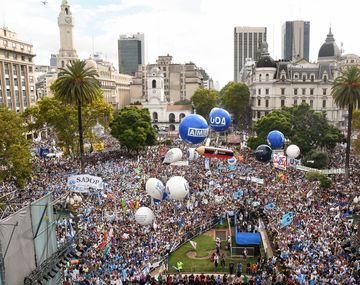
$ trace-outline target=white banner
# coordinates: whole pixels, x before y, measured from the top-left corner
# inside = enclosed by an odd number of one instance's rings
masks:
[[[67,186],[73,189],[82,189],[80,188],[87,189],[87,188],[102,189],[103,187],[103,181],[101,177],[92,176],[87,174],[83,175],[76,175],[70,176],[68,177]]]
[[[308,172],[308,171],[312,171],[321,173],[325,175],[336,174],[343,174],[345,173],[345,169],[341,168],[335,168],[331,169],[321,170],[314,168],[308,167],[301,165],[296,165],[296,169]]]
[[[170,163],[171,166],[189,166],[189,162],[187,161],[178,161]]]
[[[260,184],[264,184],[264,180],[260,178],[254,177],[244,176],[240,176],[241,181],[242,180],[245,180],[253,182]]]

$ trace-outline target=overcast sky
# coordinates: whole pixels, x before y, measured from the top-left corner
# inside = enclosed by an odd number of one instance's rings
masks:
[[[207,71],[210,76],[222,86],[233,79],[233,27],[238,26],[265,26],[268,30],[268,42],[270,55],[278,60],[281,56],[281,29],[283,22],[291,20],[301,20],[310,21],[310,60],[315,62],[320,47],[325,40],[330,24],[336,41],[340,48],[342,42],[345,53],[354,53],[360,55],[360,40],[358,19],[360,4],[359,0],[330,1],[326,0],[259,0],[255,1],[235,0],[69,0],[75,24],[74,31],[75,48],[81,58],[88,58],[93,48],[93,38],[95,52],[102,52],[118,69],[117,58],[117,40],[120,34],[132,34],[139,32],[145,33],[146,51],[146,63],[154,63],[158,55],[171,54],[175,63],[193,62]],[[49,64],[50,54],[59,52],[59,31],[56,20],[60,10],[61,0],[47,0],[47,4],[43,5],[40,0],[0,0],[0,23],[18,34],[18,38],[32,42],[36,55],[35,64]]]

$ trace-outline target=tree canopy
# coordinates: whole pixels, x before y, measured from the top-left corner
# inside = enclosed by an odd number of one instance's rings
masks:
[[[65,105],[54,97],[44,97],[38,101],[37,105],[29,108],[23,113],[23,116],[27,122],[27,126],[29,131],[42,129],[46,126],[53,130],[56,135],[59,142],[59,145],[65,149],[65,153],[70,153],[75,155],[79,154],[78,135],[77,108],[72,105]],[[92,132],[94,125],[98,122],[105,127],[105,129],[109,127],[109,123],[112,119],[112,115],[113,111],[112,106],[107,103],[102,99],[97,99],[92,103],[83,108],[82,112],[83,122],[83,130],[85,139],[91,142],[96,140]]]
[[[154,145],[156,142],[156,134],[155,130],[152,125],[150,115],[148,109],[143,109],[135,107],[125,107],[119,111],[110,125],[111,129],[111,135],[119,140],[120,144],[125,147],[129,150],[137,151],[144,149],[145,146]]]
[[[97,78],[98,76],[97,71],[92,67],[86,67],[86,60],[75,60],[67,64],[66,68],[61,68],[56,81],[51,85],[51,89],[57,99],[63,103],[76,106],[77,110],[80,158],[81,170],[84,173],[84,162],[83,158],[84,150],[83,141],[82,108],[87,105],[92,103],[102,97],[102,91],[100,82]]]
[[[340,131],[340,130],[329,124],[325,113],[316,112],[310,108],[310,106],[304,103],[297,106],[283,108],[280,110],[276,110],[271,112],[256,122],[254,129],[257,134],[257,138],[251,138],[248,143],[249,147],[256,148],[259,142],[266,142],[266,138],[268,133],[273,130],[280,130],[290,142],[299,146],[303,155],[307,153],[311,150],[318,148],[326,148],[330,149],[334,148],[337,142],[342,142],[344,138]]]
[[[350,66],[341,72],[341,76],[337,77],[334,82],[332,88],[332,95],[335,102],[338,107],[342,108],[346,108],[348,111],[347,141],[346,151],[345,166],[345,179],[349,178],[350,149],[351,145],[352,115],[354,109],[360,106],[360,71],[359,67],[355,66]]]
[[[17,187],[22,187],[26,184],[26,180],[30,177],[32,172],[30,160],[31,158],[29,144],[25,136],[26,131],[23,125],[23,120],[13,111],[8,110],[4,105],[0,105],[0,181],[9,181],[14,180]]]
[[[203,88],[198,88],[190,99],[196,111],[196,113],[202,116],[207,120],[208,120],[209,114],[210,112],[213,108],[218,106],[219,102],[219,96],[217,91],[215,90],[211,90]]]
[[[250,93],[247,85],[242,83],[238,83],[230,82],[221,91],[223,95],[220,97],[222,105],[228,112],[232,114],[233,123],[235,127],[242,129],[248,129],[251,124],[251,116],[250,97]]]

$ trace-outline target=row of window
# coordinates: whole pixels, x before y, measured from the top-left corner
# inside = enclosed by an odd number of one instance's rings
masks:
[[[299,90],[300,88],[293,88],[293,95],[300,95],[299,92]],[[307,91],[306,93],[307,88],[301,88],[301,96],[302,95],[307,95]],[[314,88],[310,88],[309,91],[309,95],[314,95]],[[323,88],[322,91],[322,95],[327,95],[327,88]],[[281,88],[281,95],[285,95],[286,89],[287,88]],[[259,88],[257,94],[257,95],[261,95],[262,93],[262,89]],[[265,90],[265,95],[269,95],[269,90],[267,87]]]
[[[175,119],[175,115],[174,113],[170,113],[169,116],[169,122],[171,123],[175,123],[176,117]],[[157,112],[153,112],[152,117],[154,122],[158,122],[158,114]],[[179,116],[179,121],[181,121],[185,116],[185,114],[184,113],[180,113]]]
[[[322,101],[322,108],[326,108],[326,99],[325,99],[323,100]],[[265,101],[265,107],[268,108],[269,108],[269,101],[267,98]],[[281,107],[284,107],[285,105],[285,99],[281,99]],[[312,109],[313,106],[313,99],[309,100],[309,104]],[[293,105],[297,105],[299,100],[295,99],[294,98]],[[261,106],[261,99],[258,99],[257,102],[257,106]],[[305,99],[303,99],[302,98],[301,103],[307,103]]]

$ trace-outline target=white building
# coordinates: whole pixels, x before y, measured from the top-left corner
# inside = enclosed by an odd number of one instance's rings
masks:
[[[332,124],[339,127],[343,127],[346,122],[346,111],[337,107],[331,95],[331,91],[332,83],[339,73],[339,67],[341,63],[341,55],[330,30],[325,42],[319,50],[318,59],[317,63],[310,63],[303,59],[296,61],[288,61],[282,60],[275,62],[270,56],[267,51],[267,43],[263,44],[262,49],[261,58],[244,72],[243,78],[249,87],[252,101],[253,118],[254,122],[274,109],[280,109],[284,106],[290,107],[298,104],[305,103],[309,104],[312,109],[319,112],[326,112],[327,118]]]
[[[154,126],[157,130],[162,131],[178,131],[178,127],[181,120],[187,115],[192,113],[192,105],[176,105],[170,104],[167,100],[165,94],[164,85],[164,76],[162,71],[158,67],[153,67],[147,74],[146,78],[148,87],[147,91],[146,98],[141,100],[142,107],[148,109]]]

